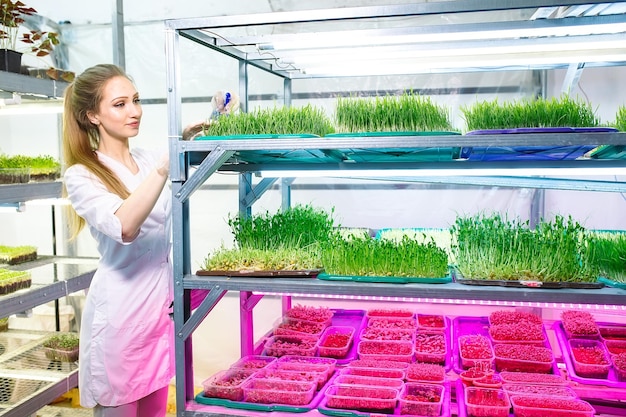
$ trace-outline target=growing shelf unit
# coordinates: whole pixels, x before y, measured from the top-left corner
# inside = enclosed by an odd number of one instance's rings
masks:
[[[78,368],[76,364],[51,361],[46,358],[43,345],[50,333],[43,331],[10,330],[0,333],[0,345],[2,349],[0,356],[0,416],[22,417],[33,414],[65,393],[78,386]],[[27,312],[34,307],[54,301],[89,287],[97,261],[91,258],[75,258],[55,256],[40,256],[36,261],[15,265],[2,265],[2,268],[29,271],[32,278],[31,288],[0,296],[0,317]],[[37,199],[61,198],[62,185],[60,181],[35,183],[0,185],[0,206],[17,207],[26,202]],[[61,97],[66,84],[50,80],[42,80],[23,75],[3,72],[0,82],[0,90],[41,97]]]
[[[593,1],[527,1],[517,2],[459,0],[390,6],[354,8],[171,20],[166,21],[167,68],[173,226],[174,308],[176,360],[176,402],[178,416],[209,416],[247,413],[231,409],[225,411],[194,402],[191,338],[195,330],[227,292],[237,292],[240,298],[241,356],[251,354],[254,350],[252,310],[265,294],[282,295],[287,301],[291,295],[386,297],[421,303],[443,302],[452,303],[491,301],[581,305],[598,304],[621,315],[626,301],[624,290],[607,287],[595,290],[478,287],[459,284],[367,284],[295,279],[236,278],[196,276],[191,269],[190,248],[189,199],[214,172],[221,171],[239,172],[239,212],[249,215],[252,204],[288,170],[290,179],[281,183],[288,202],[290,181],[300,173],[348,177],[414,182],[439,183],[625,192],[626,183],[619,181],[580,180],[511,176],[515,169],[550,169],[577,168],[587,170],[624,168],[625,160],[584,159],[564,161],[525,160],[490,162],[459,160],[432,162],[415,161],[393,162],[355,162],[335,157],[346,149],[377,150],[389,149],[406,150],[470,146],[483,147],[598,145],[626,145],[626,133],[594,133],[487,135],[469,137],[457,135],[395,137],[391,136],[324,138],[294,138],[180,141],[181,115],[179,42],[182,37],[238,60],[243,108],[247,108],[248,68],[252,66],[283,78],[285,90],[285,104],[290,104],[292,80],[306,78],[348,76],[329,65],[326,72],[314,73],[296,65],[287,68],[279,62],[282,52],[275,45],[291,37],[295,39],[303,32],[314,34],[319,42],[335,30],[335,40],[355,29],[360,36],[422,34],[433,38],[443,33],[490,31],[509,27],[543,29],[558,27],[565,23],[563,19],[537,19],[538,15],[567,6],[592,7],[601,3]],[[242,152],[291,152],[299,150],[311,150],[322,156],[319,161],[304,163],[295,159],[277,158],[276,162],[251,162],[240,158]],[[483,23],[461,23],[442,26],[421,24],[419,19],[437,14],[480,15]],[[576,25],[626,21],[626,15],[586,16],[582,13],[567,22]],[[569,81],[575,80],[584,66],[559,63],[533,65],[532,69],[567,69]],[[532,18],[491,20],[486,18],[509,10],[529,10]],[[209,295],[191,315],[190,292],[193,288],[210,290]],[[449,175],[449,170],[487,170],[485,175]],[[496,41],[500,45],[524,44],[525,40],[509,38]],[[464,45],[462,41],[438,43],[437,47],[450,48]],[[602,62],[596,61],[587,65],[625,65],[620,61]],[[262,179],[254,184],[252,175],[262,173]],[[486,71],[486,67],[476,66],[464,70]],[[350,26],[356,22],[366,28],[357,30]],[[432,71],[450,72],[450,68],[436,68]],[[372,57],[384,50],[372,48]],[[428,176],[421,175],[426,170],[431,171]],[[304,49],[316,47],[300,45]],[[392,60],[387,67],[394,68]]]

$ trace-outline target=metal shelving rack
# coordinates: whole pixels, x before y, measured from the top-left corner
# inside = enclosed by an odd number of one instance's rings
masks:
[[[561,19],[496,22],[439,26],[415,26],[393,29],[393,18],[417,18],[439,14],[488,13],[505,12],[510,9],[551,8],[566,6],[601,5],[600,1],[539,1],[456,0],[391,6],[351,8],[170,20],[166,22],[166,42],[173,223],[174,308],[176,360],[176,394],[177,416],[248,415],[245,411],[205,406],[194,402],[191,338],[194,331],[227,292],[238,292],[240,297],[241,355],[250,354],[254,349],[252,311],[265,294],[288,296],[299,294],[342,296],[384,297],[422,302],[482,300],[545,303],[599,304],[620,313],[626,302],[624,290],[609,288],[593,290],[475,287],[454,283],[440,285],[426,284],[377,284],[359,285],[321,280],[259,279],[196,276],[191,269],[190,250],[189,198],[216,171],[238,172],[240,176],[239,197],[241,214],[249,214],[252,204],[282,176],[271,171],[298,171],[341,172],[342,178],[360,170],[372,173],[364,178],[400,181],[433,182],[499,186],[625,192],[626,183],[620,182],[489,175],[485,176],[420,176],[420,170],[467,169],[514,170],[518,168],[585,168],[625,168],[625,160],[528,161],[496,162],[458,161],[438,162],[359,163],[323,160],[318,163],[245,163],[236,158],[240,151],[271,151],[403,148],[409,149],[434,147],[501,146],[626,145],[626,133],[579,133],[555,134],[463,136],[361,137],[294,139],[199,140],[188,142],[180,141],[181,123],[180,70],[179,41],[183,37],[239,61],[240,91],[243,109],[247,109],[248,69],[252,66],[284,79],[285,105],[290,105],[292,80],[317,77],[295,68],[285,70],[271,53],[264,54],[257,46],[297,34],[301,23],[305,31],[314,31],[318,25],[322,34],[328,24],[390,20],[392,24],[368,30],[373,33],[398,34],[409,31],[433,35],[464,29],[477,31],[500,27],[549,27],[563,24]],[[191,315],[189,295],[192,289],[211,290],[203,303]],[[538,66],[533,69],[567,69],[569,82],[575,79],[585,65]],[[572,22],[626,21],[626,15],[606,17],[597,15]],[[251,177],[256,173],[263,173],[263,178],[254,185]],[[403,170],[403,174],[385,175],[385,170]],[[291,178],[281,184],[289,191]],[[625,65],[624,61],[597,65]],[[338,76],[331,71],[318,77]],[[485,71],[485,68],[468,68],[467,71]],[[191,175],[190,166],[196,167]]]
[[[10,330],[0,334],[0,345],[17,347],[0,354],[0,416],[15,417],[22,417],[33,414],[65,393],[78,386],[78,370],[76,364],[66,364],[47,360],[42,349],[42,344],[50,333],[27,331]],[[6,317],[12,314],[22,313],[35,307],[58,299],[89,287],[98,260],[90,258],[76,258],[53,256],[40,256],[36,261],[10,266],[3,267],[16,270],[28,270],[33,278],[31,287],[11,294],[0,296],[0,317]],[[25,75],[3,72],[0,82],[0,90],[19,93],[24,96],[39,99],[61,98],[67,83],[33,78]],[[61,198],[62,185],[60,181],[35,183],[0,185],[0,205],[13,206],[18,207],[25,202],[36,199]]]

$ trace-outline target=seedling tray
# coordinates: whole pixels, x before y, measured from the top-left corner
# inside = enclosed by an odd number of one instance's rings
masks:
[[[488,147],[463,147],[461,153],[461,159],[465,159],[479,161],[535,160],[545,161],[558,160],[570,160],[578,158],[595,149],[597,145],[572,145],[570,146],[532,146],[500,147],[496,146]],[[583,127],[579,128],[563,127],[547,127],[545,128],[528,128],[494,129],[478,130],[467,132],[465,136],[480,135],[517,134],[548,133],[573,133],[596,132],[601,133],[612,132],[616,132],[618,129],[601,127]]]
[[[207,405],[213,405],[226,407],[226,408],[268,412],[275,411],[297,413],[302,413],[310,411],[316,408],[324,396],[325,388],[324,387],[315,393],[312,399],[308,404],[301,406],[295,406],[280,404],[263,404],[240,401],[235,401],[217,398],[206,397],[203,392],[197,394],[195,398],[196,402]]]
[[[342,149],[338,150],[344,157],[348,161],[365,163],[370,162],[403,162],[446,161],[456,159],[460,156],[461,147],[425,147],[423,148],[356,148]],[[423,136],[460,135],[459,132],[438,131],[428,132],[422,132],[404,131],[402,132],[373,132],[339,133],[326,135],[325,138],[364,137],[384,137]]]
[[[253,271],[236,271],[214,270],[198,270],[195,275],[202,276],[216,276],[237,277],[260,278],[316,278],[322,270],[320,269],[313,269],[309,270],[275,270]]]
[[[574,360],[566,334],[561,321],[556,321],[553,326],[555,333],[569,377],[573,381],[578,382],[583,384],[598,385],[623,389],[626,388],[626,381],[619,381],[617,374],[613,366],[611,364],[607,378],[587,378],[579,376],[576,372],[574,366]],[[622,393],[621,395],[622,399],[626,398],[626,394]],[[598,323],[598,326],[606,325],[606,323]]]
[[[355,276],[343,275],[329,274],[322,272],[317,275],[317,278],[321,280],[336,281],[342,281],[349,282],[347,281],[374,283],[388,283],[403,284],[412,283],[435,284],[444,284],[452,282],[453,278],[451,273],[444,277],[435,278],[419,277],[404,277],[382,276]]]
[[[336,152],[327,152],[323,150],[315,149],[286,149],[284,150],[249,150],[236,152],[233,158],[238,161],[257,164],[262,163],[318,163],[339,162],[344,159],[342,155]],[[257,135],[240,135],[218,136],[202,136],[195,139],[208,141],[213,140],[239,140],[262,139],[301,139],[321,138],[317,135],[309,134],[259,134]]]
[[[617,288],[626,290],[626,282],[621,282],[613,280],[607,277],[602,276],[598,278],[598,282],[599,282],[609,287]]]
[[[454,268],[453,273],[453,277],[455,282],[466,285],[491,286],[496,286],[520,288],[555,289],[571,288],[574,289],[598,289],[602,288],[606,285],[601,281],[591,282],[551,282],[516,280],[465,279],[458,268]]]
[[[488,317],[475,317],[459,316],[454,318],[452,326],[452,340],[454,340],[453,351],[452,355],[453,369],[459,375],[464,369],[461,362],[460,351],[460,347],[458,341],[461,336],[468,335],[481,335],[487,337],[492,342],[492,346],[495,345],[489,334],[489,321]],[[542,327],[545,339],[544,347],[551,349],[551,347],[547,333],[544,325]],[[552,374],[559,375],[560,373],[556,361],[553,357],[552,366]],[[495,370],[495,360],[494,362],[494,372]]]
[[[613,160],[620,159],[626,159],[626,145],[603,145],[598,147],[589,154],[589,157],[593,159]]]
[[[388,414],[371,412],[367,412],[356,410],[342,409],[332,408],[327,406],[327,400],[325,397],[321,400],[317,409],[321,414],[336,417],[370,417],[393,416],[400,416],[400,403],[399,399],[402,393],[400,393],[396,406],[392,414]],[[451,394],[450,383],[444,383],[443,386],[444,386],[441,411],[438,417],[451,417]]]

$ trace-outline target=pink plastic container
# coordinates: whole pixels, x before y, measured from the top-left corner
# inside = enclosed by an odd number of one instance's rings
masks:
[[[512,406],[516,417],[592,417],[595,415],[595,410],[588,402],[578,399],[556,398],[537,396],[531,396],[513,395],[511,399]]]
[[[317,352],[318,339],[313,337],[307,337],[292,335],[279,335],[270,337],[266,341],[264,347],[264,353],[269,356],[280,357],[286,355],[315,356]]]
[[[537,395],[561,398],[578,398],[577,394],[569,387],[556,385],[540,385],[518,384],[512,384],[506,383],[502,387],[506,393],[511,397],[514,395]]]
[[[284,317],[294,319],[303,320],[311,322],[323,323],[327,326],[331,325],[334,313],[331,309],[324,307],[318,307],[297,305],[285,312]]]
[[[327,326],[327,323],[321,323],[286,317],[283,317],[274,324],[273,335],[285,335],[308,336],[313,336],[319,338],[324,330]]]
[[[406,319],[410,319],[414,318],[414,314],[412,310],[397,308],[399,309],[384,309],[378,308],[380,309],[370,309],[366,311],[366,315],[367,319],[376,317],[391,318]]]
[[[351,326],[329,326],[323,332],[318,344],[318,352],[319,356],[341,359],[346,357],[352,345],[354,338],[355,328]]]
[[[336,368],[336,360],[329,358],[307,357],[287,355],[277,359],[277,361],[272,364],[271,369],[276,369],[312,373],[318,376],[318,385],[322,385],[326,383],[334,372]]]
[[[249,355],[241,358],[233,364],[231,366],[232,369],[251,369],[256,370],[264,368],[274,362],[277,358],[273,357],[259,355]]]
[[[417,314],[417,322],[418,330],[433,331],[439,331],[443,332],[447,329],[447,325],[445,316],[441,315]]]
[[[275,404],[296,405],[300,406],[308,404],[312,401],[317,385],[313,382],[284,381],[268,380],[260,379],[253,377],[246,382],[243,388],[243,397],[245,402],[267,404]]]
[[[568,343],[575,372],[578,376],[586,378],[593,378],[598,379],[607,378],[610,369],[611,363],[602,343],[596,340],[576,339],[570,339]]]
[[[444,397],[444,387],[441,385],[407,382],[400,394],[399,401],[400,415],[414,415],[428,417],[438,417],[441,413]]]
[[[361,359],[384,360],[388,360],[406,362],[411,362],[413,358],[413,343],[404,341],[360,341],[357,348],[358,355]]]
[[[510,406],[510,401],[507,393],[502,390],[471,387],[466,387],[464,392],[465,396],[465,404],[468,417],[509,417]]]
[[[542,325],[533,323],[525,323],[521,324],[502,324],[490,326],[489,331],[491,339],[494,344],[504,343],[523,344],[530,344],[540,346],[544,346],[547,339]]]
[[[606,340],[621,340],[626,341],[626,326],[622,325],[623,326],[615,325],[602,324],[598,326],[599,332],[602,338]]]
[[[405,370],[401,369],[389,368],[359,367],[355,367],[349,366],[341,370],[341,375],[351,375],[369,377],[379,378],[400,379],[405,379]]]
[[[204,394],[207,397],[218,398],[236,401],[241,401],[243,398],[243,389],[244,383],[257,371],[249,369],[229,369],[218,372],[203,382]]]
[[[560,375],[538,373],[516,372],[503,371],[499,374],[504,384],[505,383],[521,384],[542,385],[554,385],[567,386],[568,382]]]
[[[373,377],[345,374],[347,373],[342,373],[333,380],[333,384],[338,385],[352,385],[373,386],[389,388],[400,390],[404,384],[403,380],[398,378],[389,378]]]
[[[386,317],[372,317],[367,320],[367,327],[381,328],[388,329],[402,329],[417,330],[417,321],[413,318],[408,318]]]
[[[604,343],[606,349],[610,355],[615,355],[626,352],[626,340],[612,339],[606,339],[605,338]]]
[[[256,379],[283,381],[311,382],[315,383],[318,389],[324,385],[320,380],[318,373],[314,372],[289,370],[273,369],[266,369],[268,368],[257,371],[254,376]]]
[[[375,328],[370,328],[366,327],[361,331],[359,340],[377,340],[382,341],[386,340],[397,341],[408,341],[413,342],[415,334],[415,330],[411,329],[397,329]]]
[[[372,412],[388,414],[393,414],[394,410],[396,406],[399,394],[398,390],[389,388],[356,386],[330,385],[325,392],[326,406],[330,408],[354,410],[365,412]]]
[[[547,348],[529,345],[522,345],[504,344],[495,346],[495,356],[496,370],[500,372],[504,371],[521,372],[550,373],[553,371],[554,361],[551,350]],[[536,360],[531,360],[521,359],[529,356],[536,357]]]
[[[458,338],[459,348],[459,355],[463,369],[468,369],[472,367],[479,366],[488,368],[493,366],[494,359],[495,359],[492,345],[490,340],[486,336],[478,335],[463,335]]]
[[[407,369],[406,374],[406,380],[410,382],[416,382],[440,384],[444,383],[446,374],[443,366],[437,364],[421,363],[411,363]]]
[[[446,359],[448,350],[446,338],[444,333],[434,332],[418,331],[415,339],[414,356],[416,362],[434,363],[439,364],[444,364]]]

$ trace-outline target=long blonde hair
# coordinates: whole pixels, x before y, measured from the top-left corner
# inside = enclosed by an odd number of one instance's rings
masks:
[[[120,67],[110,64],[99,64],[86,70],[71,83],[65,91],[64,98],[63,131],[63,154],[66,168],[80,163],[101,180],[108,190],[124,199],[128,197],[130,193],[118,177],[107,167],[100,162],[95,152],[98,148],[100,139],[97,127],[89,119],[87,115],[91,112],[98,113],[100,104],[102,100],[104,87],[110,79],[121,76],[130,79]],[[85,221],[70,206],[69,217],[70,235],[73,240],[85,226]]]

